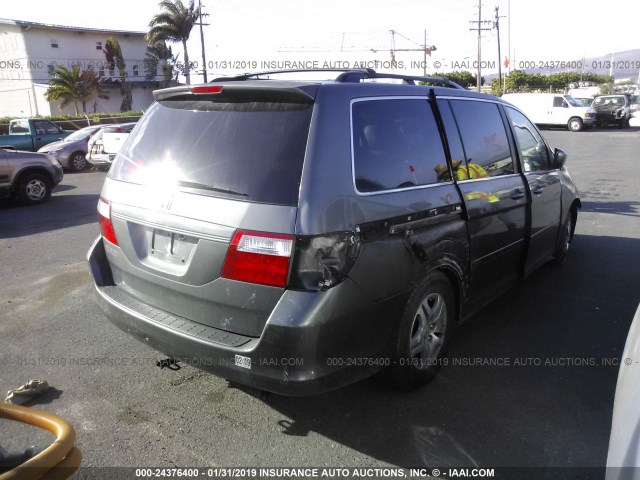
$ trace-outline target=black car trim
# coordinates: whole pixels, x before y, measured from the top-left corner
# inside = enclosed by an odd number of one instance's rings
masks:
[[[406,231],[415,229],[440,223],[447,221],[462,214],[462,204],[436,208],[427,211],[427,217],[420,219],[398,224],[392,225],[389,228],[389,234],[395,234],[402,233]]]

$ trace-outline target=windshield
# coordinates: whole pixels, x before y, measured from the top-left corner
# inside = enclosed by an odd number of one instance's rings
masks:
[[[154,104],[140,121],[138,127],[125,143],[116,158],[110,174],[113,179],[142,184],[151,184],[171,179],[172,184],[177,187],[201,189],[211,195],[220,195],[248,201],[296,206],[298,202],[298,193],[313,104],[293,101],[237,101],[229,100],[219,101],[182,99],[165,101]]]
[[[571,96],[569,95],[567,95],[564,97],[571,106],[577,107],[581,107],[583,106],[582,103],[581,103]]]
[[[73,133],[65,138],[64,141],[69,142],[77,141],[84,139],[89,136],[100,127],[85,127]]]

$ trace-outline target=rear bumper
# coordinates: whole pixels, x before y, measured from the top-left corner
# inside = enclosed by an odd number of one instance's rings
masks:
[[[92,154],[89,160],[91,164],[98,165],[111,165],[112,162],[115,157],[115,154]]]
[[[367,377],[384,367],[389,338],[394,316],[386,309],[370,301],[359,288],[348,280],[326,292],[286,292],[272,313],[260,337],[249,337],[207,326],[160,310],[141,302],[113,284],[102,240],[97,239],[88,254],[89,265],[94,281],[96,300],[110,321],[123,331],[164,354],[237,383],[285,395],[310,395],[332,390]],[[355,335],[358,323],[367,323],[367,331]]]

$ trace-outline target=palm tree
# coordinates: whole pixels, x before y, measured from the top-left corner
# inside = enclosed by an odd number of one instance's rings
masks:
[[[145,76],[146,80],[151,81],[155,80],[159,73],[162,75],[163,79],[160,83],[161,88],[168,87],[177,74],[175,67],[178,57],[173,55],[171,48],[167,46],[165,42],[159,42],[155,45],[151,45],[147,46],[144,63],[145,67]]]
[[[112,37],[108,37],[105,46],[105,56],[109,70],[114,70],[117,66],[120,77],[120,91],[123,96],[123,99],[120,108],[121,112],[130,111],[132,108],[132,98],[131,89],[126,80],[127,73],[126,70],[126,64],[124,60],[121,48],[118,41]]]
[[[154,45],[159,41],[166,41],[181,42],[183,46],[185,67],[184,68],[186,83],[190,85],[189,58],[186,45],[193,27],[200,15],[200,10],[194,6],[194,0],[190,0],[188,7],[183,4],[182,0],[162,0],[158,5],[163,11],[153,17],[149,24],[150,29],[146,37],[150,45]]]
[[[101,80],[93,70],[85,70],[80,73],[80,67],[76,66],[71,70],[61,66],[56,66],[53,72],[53,76],[49,81],[49,87],[45,93],[45,99],[49,102],[60,101],[60,109],[64,108],[72,102],[74,104],[76,116],[78,113],[78,102],[82,102],[83,113],[86,113],[86,103],[90,100],[94,93],[100,93]]]

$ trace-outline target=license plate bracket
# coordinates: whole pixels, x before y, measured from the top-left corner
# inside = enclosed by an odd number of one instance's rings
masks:
[[[159,229],[153,229],[151,243],[151,254],[155,257],[173,263],[182,264],[186,263],[191,253],[197,242],[197,239],[183,234]]]

